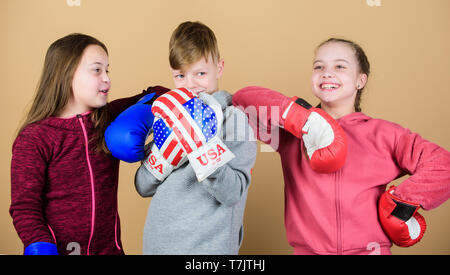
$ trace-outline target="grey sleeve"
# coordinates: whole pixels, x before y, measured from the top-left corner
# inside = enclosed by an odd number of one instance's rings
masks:
[[[224,127],[225,135],[224,133],[223,141],[228,148],[235,154],[235,158],[230,161],[225,165],[219,168],[207,178],[201,182],[202,186],[219,202],[226,205],[231,206],[239,202],[249,187],[251,180],[251,171],[255,162],[257,151],[257,144],[252,131],[249,126],[246,116],[242,113],[236,112],[236,108],[229,114],[225,116],[228,118]]]
[[[151,197],[155,194],[156,190],[158,187],[162,182],[155,178],[147,169],[142,163],[141,165],[136,172],[135,177],[135,187],[138,193],[143,197]],[[146,145],[145,146],[146,156],[150,149],[153,142],[153,141]]]
[[[239,202],[244,194],[247,190],[250,184],[251,178],[251,170],[255,161],[257,147],[256,142],[251,141],[249,142],[240,142],[237,141],[233,142],[224,142],[236,156],[236,157],[225,165],[219,168],[207,178],[201,182],[202,186],[213,196],[215,197],[217,201],[228,206],[232,206]]]
[[[143,197],[152,197],[155,193],[158,187],[162,182],[157,179],[148,171],[146,167],[142,164],[137,171],[135,177],[135,187],[138,193]]]

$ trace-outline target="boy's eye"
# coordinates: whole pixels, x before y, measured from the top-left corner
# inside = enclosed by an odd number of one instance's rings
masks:
[[[342,65],[337,65],[336,68],[340,70],[343,69],[347,68],[346,67]]]
[[[323,66],[319,65],[315,66],[312,68],[315,70],[322,70]]]
[[[202,76],[206,75],[206,72],[198,72],[197,74],[198,76]]]
[[[184,77],[184,75],[180,74],[174,76],[176,77],[174,78],[179,79],[183,79]]]

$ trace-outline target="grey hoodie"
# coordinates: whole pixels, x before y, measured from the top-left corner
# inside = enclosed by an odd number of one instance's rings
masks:
[[[212,96],[221,104],[224,116],[222,132],[218,134],[230,150],[237,156],[201,182],[198,181],[191,165],[187,162],[172,172],[163,182],[159,181],[142,165],[137,171],[135,178],[135,185],[138,193],[144,197],[153,197],[149,207],[144,229],[143,244],[143,254],[238,254],[243,236],[243,218],[247,194],[251,179],[251,170],[255,163],[257,148],[256,141],[245,114],[231,104],[232,95],[225,91],[217,91]]]

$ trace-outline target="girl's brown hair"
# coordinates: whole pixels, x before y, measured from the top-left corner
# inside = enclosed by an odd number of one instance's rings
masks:
[[[344,39],[338,38],[331,38],[321,43],[317,48],[318,49],[322,46],[326,44],[334,42],[343,43],[349,46],[354,50],[356,59],[358,62],[359,68],[359,72],[365,74],[369,77],[370,71],[370,64],[366,55],[363,49],[356,43],[352,41]],[[355,100],[354,107],[356,112],[361,112],[361,108],[360,106],[362,93],[365,87],[358,89],[357,94]]]
[[[24,121],[19,129],[19,134],[26,126],[51,116],[57,116],[64,108],[72,95],[72,83],[73,77],[85,49],[91,45],[97,45],[102,47],[108,55],[107,47],[101,42],[95,38],[85,34],[74,33],[61,38],[51,44],[46,53],[43,70],[39,81],[36,90],[32,105]],[[96,129],[98,142],[97,145],[97,152],[101,151],[109,153],[104,140],[104,132],[110,121],[108,107],[108,103],[105,106],[95,109],[91,116],[93,122]]]

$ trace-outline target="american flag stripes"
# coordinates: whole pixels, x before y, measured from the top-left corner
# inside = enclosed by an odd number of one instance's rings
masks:
[[[181,161],[182,157],[183,151],[174,134],[171,128],[166,125],[162,119],[157,118],[154,123],[153,126],[154,143],[159,150],[163,157],[171,164],[175,166]]]
[[[216,135],[217,129],[217,119],[213,110],[202,102],[199,98],[195,97],[189,90],[182,88],[171,91],[158,98],[154,103],[152,107],[152,112],[155,114],[160,114],[163,116],[169,127],[173,128],[173,132],[184,148],[187,154],[202,146],[213,137]]]
[[[223,120],[223,114],[220,104],[210,95],[205,93],[199,94],[199,97],[194,96],[189,90],[182,88],[173,90],[161,96],[155,100],[152,106],[152,111],[155,116],[162,118],[173,131],[173,135],[182,147],[183,152],[187,154],[187,158],[193,169],[199,182],[203,181],[217,169],[232,160],[235,156],[227,147],[218,135],[221,124]],[[158,144],[166,144],[172,133],[164,128],[158,129],[159,138],[167,140]],[[158,162],[155,158],[150,164]],[[163,164],[154,166],[159,167],[164,168]],[[161,169],[163,175],[165,171]]]

